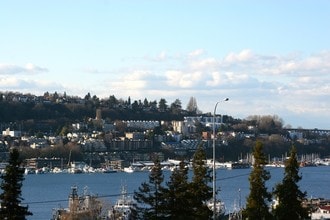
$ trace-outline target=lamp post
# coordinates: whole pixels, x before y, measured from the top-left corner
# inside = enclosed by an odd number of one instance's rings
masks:
[[[216,103],[214,108],[213,117],[213,219],[215,220],[216,218],[216,175],[215,158],[215,116],[217,107],[220,102],[224,101],[228,101],[229,99],[230,98],[225,98],[225,99]]]

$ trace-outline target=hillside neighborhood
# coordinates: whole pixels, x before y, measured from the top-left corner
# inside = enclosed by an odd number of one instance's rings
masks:
[[[269,158],[269,163],[281,163],[293,142],[297,147],[301,160],[305,165],[330,156],[330,130],[326,130],[295,128],[284,128],[281,119],[277,116],[252,116],[246,119],[235,119],[226,115],[220,115],[203,114],[198,111],[196,100],[192,99],[191,105],[187,107],[187,111],[182,109],[180,99],[168,106],[165,99],[149,102],[118,100],[112,95],[109,99],[101,100],[88,94],[84,98],[72,97],[65,95],[45,93],[42,97],[11,93],[2,93],[0,97],[0,105],[19,107],[8,112],[5,107],[0,110],[3,115],[0,122],[1,133],[0,146],[0,157],[2,162],[6,161],[9,149],[15,147],[19,148],[26,162],[26,167],[36,170],[43,168],[66,168],[76,162],[83,162],[91,166],[105,169],[122,170],[137,161],[151,161],[156,156],[163,161],[170,159],[184,159],[189,160],[199,144],[202,143],[211,159],[212,142],[214,137],[217,150],[216,161],[225,162],[229,161],[249,163],[251,159],[250,155],[252,147],[257,139],[262,140],[265,144],[265,150]],[[27,105],[33,111],[38,108],[39,118],[30,118],[35,117],[32,113],[22,112],[28,117],[7,121],[6,115],[18,115],[23,109],[27,110]],[[54,118],[55,114],[59,115],[59,120],[64,122],[57,131],[51,126],[55,123],[47,118]],[[70,114],[59,112],[63,107],[67,110],[80,108],[80,112],[72,110]],[[108,112],[120,112],[121,116],[116,118]],[[154,117],[159,115],[161,119],[151,119],[148,115]],[[87,113],[80,118],[81,112]],[[213,138],[213,126],[216,132]],[[137,119],[131,118],[137,115]]]

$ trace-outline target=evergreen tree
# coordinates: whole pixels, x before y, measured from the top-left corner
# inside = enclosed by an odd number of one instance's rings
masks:
[[[297,159],[297,154],[296,149],[293,145],[288,159],[285,164],[285,168],[284,177],[281,183],[276,185],[274,193],[278,201],[278,205],[275,208],[274,213],[275,219],[280,220],[290,219],[291,220],[296,220],[303,219],[308,217],[308,213],[306,208],[302,207],[302,200],[306,197],[306,192],[302,192],[297,184],[302,178],[299,174],[299,165]]]
[[[19,153],[17,149],[13,149],[10,153],[9,164],[6,166],[4,174],[1,175],[2,181],[1,186],[2,192],[0,195],[1,204],[0,209],[0,219],[9,220],[24,220],[26,215],[32,215],[32,213],[28,211],[28,207],[20,206],[21,202],[23,199],[21,196],[21,192],[22,183],[24,179],[24,170],[21,166],[21,160],[19,157]]]
[[[137,218],[140,219],[160,219],[164,218],[165,207],[164,200],[164,188],[162,185],[164,178],[162,171],[160,162],[158,158],[154,160],[154,165],[149,175],[149,182],[143,182],[138,189],[138,193],[136,190],[134,193],[134,199],[138,202],[136,209],[138,215]]]
[[[182,108],[181,101],[178,99],[176,99],[170,106],[170,110],[172,114],[176,114],[177,115],[181,114],[182,110]]]
[[[192,209],[194,214],[193,219],[209,219],[212,215],[212,211],[208,208],[207,203],[212,197],[212,189],[210,186],[212,179],[210,174],[210,170],[207,167],[205,163],[206,159],[206,154],[203,148],[203,144],[201,143],[195,153],[193,157],[192,165],[193,167],[193,175],[192,180],[189,186],[189,190],[191,191],[191,198],[190,205]]]
[[[271,214],[270,214],[267,202],[271,200],[271,193],[267,192],[267,189],[265,185],[265,182],[270,179],[270,173],[263,168],[266,163],[266,158],[263,152],[263,144],[259,141],[257,141],[253,153],[254,159],[253,168],[251,172],[249,177],[250,187],[250,193],[248,196],[245,210],[243,212],[243,217],[250,219],[256,219],[260,220],[265,219],[271,219]]]
[[[116,105],[118,104],[118,101],[114,95],[111,95],[109,98],[108,102],[109,108],[113,108],[117,106]]]
[[[188,186],[189,186],[188,179],[188,169],[185,165],[184,161],[181,161],[178,168],[173,171],[170,177],[170,181],[166,183],[168,187],[165,191],[166,208],[169,218],[172,219],[184,220],[193,215],[192,210],[189,204],[189,200],[191,196]]]
[[[146,107],[144,108],[150,107],[149,103],[146,97],[143,102],[143,107]]]
[[[166,112],[168,107],[167,102],[164,98],[161,98],[158,104],[158,108],[160,112]]]

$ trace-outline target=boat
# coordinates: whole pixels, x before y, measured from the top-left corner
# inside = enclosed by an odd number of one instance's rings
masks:
[[[71,192],[69,196],[68,208],[63,208],[53,209],[53,215],[52,220],[65,220],[70,219],[89,220],[100,219],[101,217],[102,205],[100,200],[95,196],[93,196],[88,193],[86,187],[84,190],[84,194],[81,196],[78,195],[78,191],[76,186],[72,186],[74,187],[71,187]]]
[[[86,164],[83,162],[71,162],[69,165],[68,172],[72,174],[79,174],[83,173],[83,170]]]
[[[216,215],[216,219],[223,219],[223,218],[225,215],[226,210],[225,209],[225,205],[223,201],[217,199],[215,202]],[[207,203],[208,208],[212,211],[214,210],[214,203],[213,198],[211,201],[210,199]]]
[[[35,169],[30,167],[26,167],[24,171],[25,176],[26,175],[31,174],[35,174],[36,172],[36,170]]]
[[[101,172],[104,173],[117,173],[117,169],[116,171],[115,169],[108,167],[104,168],[101,168]]]
[[[127,167],[124,167],[123,171],[127,173],[133,173],[135,171],[133,167],[131,166]]]
[[[136,205],[136,201],[130,196],[129,196],[127,192],[126,187],[122,187],[120,196],[117,200],[114,206],[108,212],[108,219],[111,220],[128,220],[132,218],[133,212],[132,212],[134,209]]]

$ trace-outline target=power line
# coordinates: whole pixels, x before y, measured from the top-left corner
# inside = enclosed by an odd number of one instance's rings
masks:
[[[69,200],[67,199],[61,199],[57,200],[50,200],[38,201],[26,202],[22,202],[23,205],[38,204],[49,203],[53,203],[66,202]],[[108,195],[97,195],[96,194],[97,198],[105,198],[114,197],[118,197],[123,194],[112,194]],[[132,195],[135,193],[125,193],[128,195]]]
[[[232,179],[244,176],[247,176],[251,174],[249,173],[244,173],[246,174],[242,174],[228,177],[221,178],[217,178],[217,180],[223,180]]]
[[[247,173],[237,175],[221,178],[217,178],[217,180],[223,180],[232,179],[244,176],[246,176],[250,175],[251,172],[247,172]],[[268,168],[265,170],[270,171],[274,169],[279,169],[275,167],[270,167],[272,168]]]

